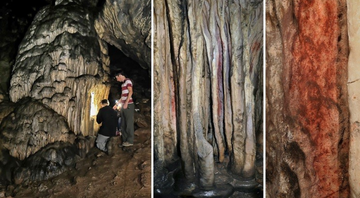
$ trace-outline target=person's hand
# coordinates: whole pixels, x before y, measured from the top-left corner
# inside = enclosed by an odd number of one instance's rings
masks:
[[[117,110],[117,105],[114,105],[113,108],[115,110]]]
[[[128,105],[126,102],[123,106],[123,109],[127,109]]]

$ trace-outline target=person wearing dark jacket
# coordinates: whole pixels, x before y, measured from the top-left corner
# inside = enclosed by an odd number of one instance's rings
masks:
[[[96,120],[98,124],[101,124],[96,141],[96,147],[105,152],[109,151],[108,150],[106,145],[110,137],[114,136],[116,135],[117,121],[117,113],[113,108],[109,106],[109,100],[105,99],[101,101],[102,108],[99,111],[97,115]]]

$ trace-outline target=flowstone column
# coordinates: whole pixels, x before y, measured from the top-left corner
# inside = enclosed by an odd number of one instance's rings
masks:
[[[163,162],[163,172],[167,171],[166,165],[178,157],[181,165],[181,170],[174,176],[177,181],[182,181],[186,184],[174,184],[175,188],[182,193],[203,196],[202,191],[214,190],[214,196],[231,194],[231,189],[222,194],[218,194],[222,188],[229,188],[222,184],[229,183],[234,186],[239,186],[238,179],[254,181],[256,173],[256,144],[257,134],[261,134],[262,113],[262,96],[259,91],[262,87],[261,81],[262,77],[262,27],[262,1],[247,2],[239,1],[213,1],[209,0],[195,1],[165,1],[155,0],[154,4],[155,40],[154,52],[155,120],[155,152],[156,160]],[[182,176],[183,180],[175,177]]]

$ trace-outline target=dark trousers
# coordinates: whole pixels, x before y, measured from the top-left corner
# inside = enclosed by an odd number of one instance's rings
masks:
[[[133,144],[134,138],[134,104],[128,104],[128,108],[126,109],[121,109],[121,128],[122,138],[123,142],[127,142]]]

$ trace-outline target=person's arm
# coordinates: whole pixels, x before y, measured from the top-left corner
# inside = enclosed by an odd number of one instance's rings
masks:
[[[129,91],[128,96],[123,106],[124,109],[127,109],[128,105],[128,103],[130,99],[131,98],[133,93],[133,89],[131,85],[130,87],[129,85],[128,90]]]
[[[121,97],[115,104],[113,107],[114,110],[118,110],[119,106],[118,108],[119,103],[120,105]]]
[[[102,123],[103,119],[102,121],[102,109],[100,109],[98,113],[96,118],[96,122],[99,124]]]

